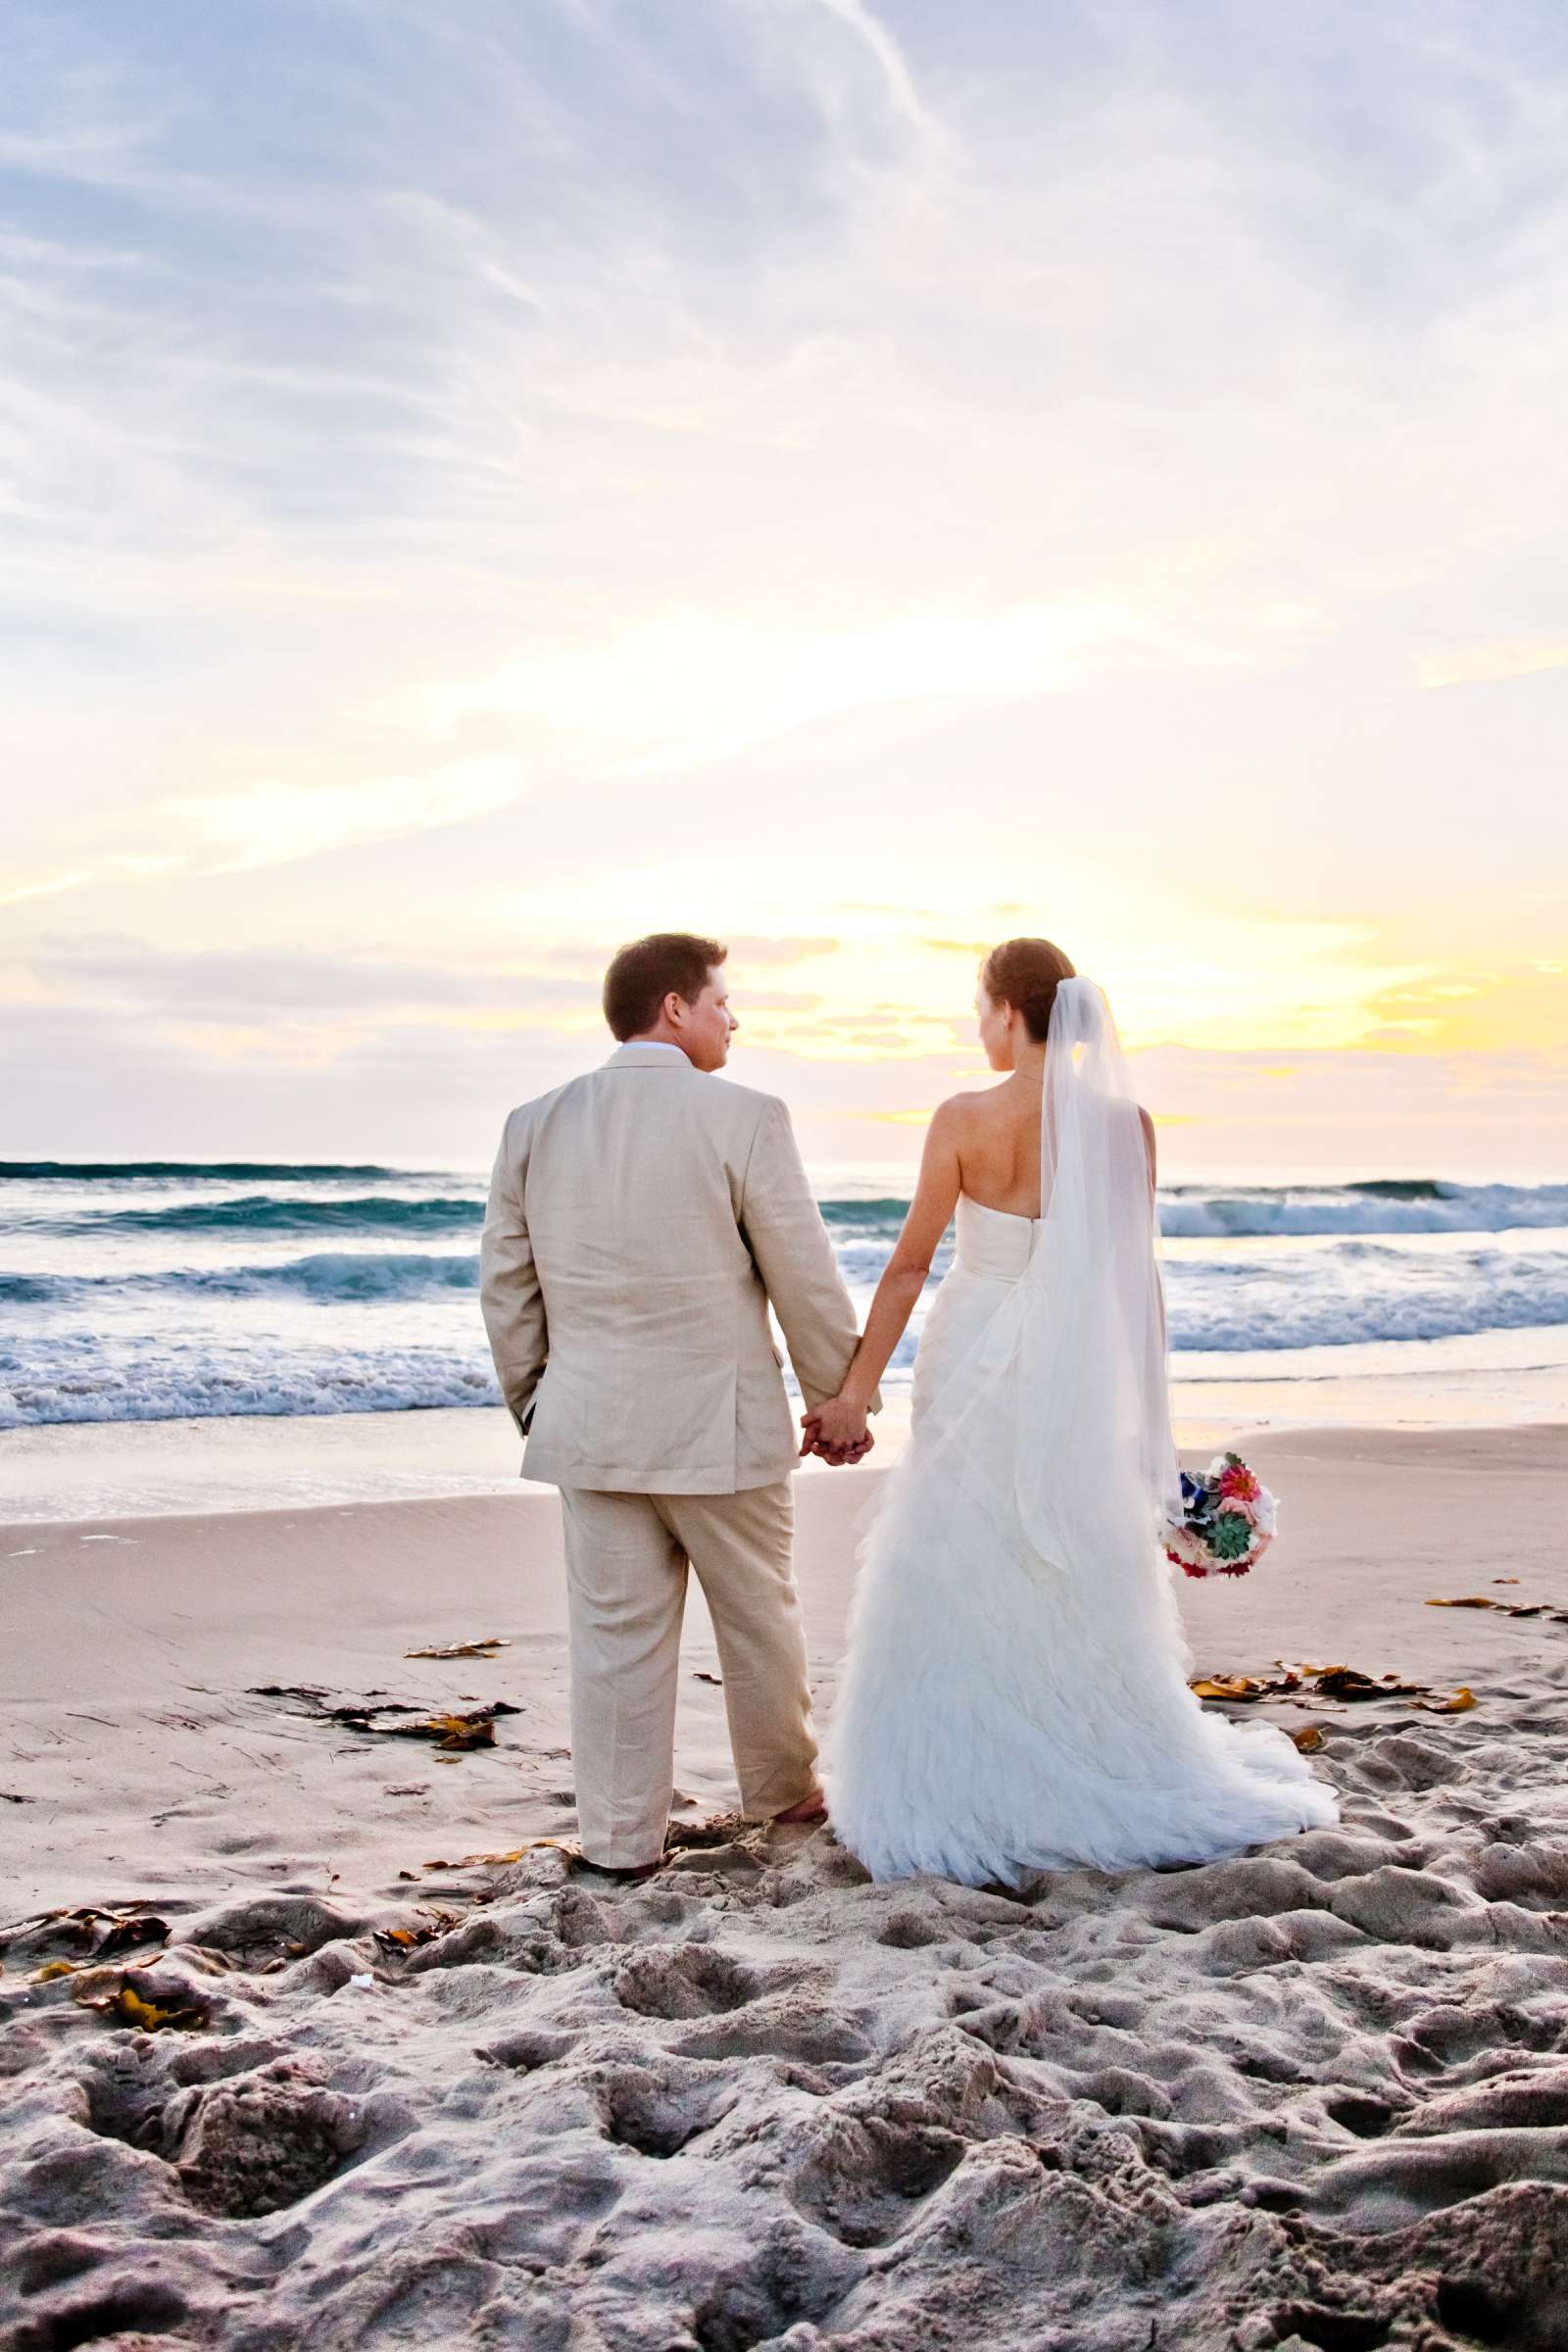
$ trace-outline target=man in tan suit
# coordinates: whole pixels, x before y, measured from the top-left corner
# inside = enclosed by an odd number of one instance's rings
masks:
[[[688,1563],[698,1574],[714,1627],[743,1810],[749,1819],[820,1819],[802,1620],[791,1566],[796,1434],[767,1312],[773,1303],[808,1408],[837,1394],[858,1341],[854,1311],[809,1190],[783,1102],[719,1079],[734,1029],[718,942],[661,933],[619,952],[605,978],[605,1013],[619,1046],[604,1065],[511,1113],[496,1160],[481,1250],[481,1301],[499,1379],[525,1445],[524,1474],[562,1489],[570,1626],[572,1747],[583,1860],[619,1876],[644,1876],[662,1860],[672,1791],[678,1654]]]

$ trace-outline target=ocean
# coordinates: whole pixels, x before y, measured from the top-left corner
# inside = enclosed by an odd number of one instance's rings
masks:
[[[492,1405],[498,1400],[475,1294],[486,1178],[479,1171],[255,1162],[82,1164],[0,1162],[0,1429],[236,1417],[316,1417]],[[1508,1417],[1506,1384],[1539,1373],[1532,1412],[1560,1410],[1568,1353],[1568,1185],[1456,1184],[1434,1179],[1335,1185],[1174,1184],[1159,1195],[1174,1377],[1191,1392],[1209,1382],[1231,1411],[1241,1383],[1266,1394],[1310,1383],[1456,1380],[1480,1401],[1472,1418]],[[907,1207],[885,1174],[821,1179],[818,1200],[844,1274],[862,1313]],[[907,1386],[920,1321],[918,1313],[888,1376],[891,1389]]]

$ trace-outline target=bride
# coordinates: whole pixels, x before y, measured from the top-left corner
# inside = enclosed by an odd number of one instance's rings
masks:
[[[852,1448],[864,1440],[866,1406],[904,1330],[955,1209],[957,1251],[926,1320],[915,1368],[910,1438],[863,1549],[824,1772],[835,1831],[879,1881],[925,1871],[963,1883],[1019,1885],[1029,1873],[1087,1864],[1106,1870],[1210,1859],[1337,1819],[1337,1803],[1283,1731],[1206,1715],[1186,1682],[1191,1663],[1156,1530],[1180,1505],[1166,1387],[1164,1319],[1153,1210],[1153,1125],[1137,1104],[1105,997],[1049,941],[1017,938],[991,952],[976,994],[980,1040],[1003,1084],[942,1103],[930,1123],[916,1193],[841,1394],[806,1417],[808,1446]]]

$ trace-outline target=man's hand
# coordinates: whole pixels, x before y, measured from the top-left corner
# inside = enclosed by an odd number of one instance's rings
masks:
[[[844,1466],[861,1460],[874,1445],[864,1409],[841,1396],[830,1399],[801,1415],[804,1433],[801,1455],[815,1454],[833,1466]]]

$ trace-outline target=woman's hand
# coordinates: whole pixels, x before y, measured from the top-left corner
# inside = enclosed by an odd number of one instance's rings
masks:
[[[805,1435],[801,1449],[803,1456],[813,1452],[837,1467],[858,1461],[870,1450],[874,1441],[868,1427],[865,1408],[841,1395],[806,1412],[801,1418]]]

